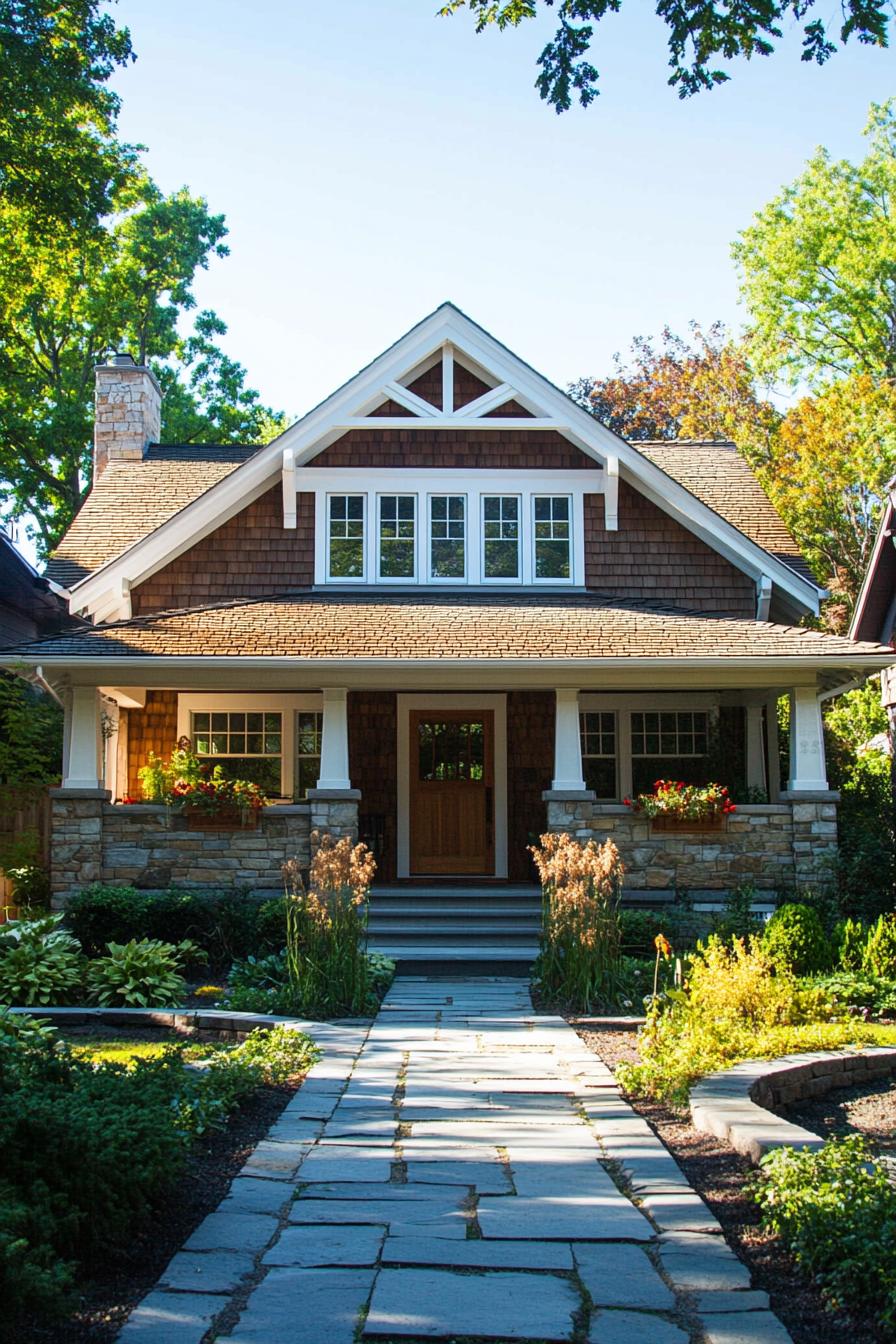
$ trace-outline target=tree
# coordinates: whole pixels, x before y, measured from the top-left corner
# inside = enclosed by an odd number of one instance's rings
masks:
[[[638,337],[632,342],[630,362],[626,365],[618,354],[614,358],[614,372],[604,379],[582,378],[569,389],[574,399],[620,436],[630,440],[679,439],[734,440],[755,463],[767,462],[780,417],[772,404],[758,394],[754,377],[743,350],[719,322],[705,330],[697,323],[690,324],[690,342],[664,327],[657,346],[651,337]]]
[[[0,200],[0,494],[12,516],[32,516],[42,552],[51,549],[80,503],[89,474],[94,366],[112,350],[129,350],[139,362],[149,362],[170,394],[164,438],[259,442],[277,432],[277,419],[245,385],[245,370],[222,354],[214,340],[227,330],[214,313],[200,312],[186,337],[180,331],[185,315],[196,307],[192,289],[196,272],[227,252],[223,216],[211,214],[205,201],[184,188],[165,197],[143,174],[116,196],[116,216],[97,232],[60,226],[36,240],[25,227],[17,206]]]
[[[119,100],[106,84],[115,69],[133,59],[128,30],[118,30],[99,0],[0,0],[0,198],[18,208],[23,225],[35,232],[48,222],[93,229],[135,166],[135,149],[120,144],[114,136]]]
[[[896,389],[892,383],[877,383],[866,373],[833,382],[813,396],[802,398],[784,419],[761,479],[810,562],[826,579],[838,602],[827,614],[829,624],[844,626],[856,600],[872,549],[886,484],[896,469]]]
[[[727,81],[731,76],[715,62],[771,55],[785,21],[804,19],[817,0],[743,0],[735,5],[724,0],[656,0],[656,14],[668,27],[670,83],[683,98]],[[594,25],[621,8],[622,0],[555,0],[545,0],[540,12],[538,0],[446,0],[440,12],[444,17],[466,7],[474,19],[477,33],[495,24],[501,31],[535,17],[546,8],[555,9],[558,21],[556,33],[537,59],[540,72],[535,82],[539,93],[558,113],[570,109],[574,97],[585,108],[598,96],[598,71],[586,58],[594,37]],[[831,34],[823,19],[816,17],[804,24],[802,60],[823,64],[851,37],[865,44],[887,47],[890,10],[887,0],[841,0],[841,25]]]
[[[763,372],[816,382],[839,376],[864,373],[875,379],[896,379],[896,99],[881,105],[872,105],[865,131],[870,147],[861,164],[832,160],[826,150],[819,149],[799,178],[760,212],[734,245],[733,254],[742,274],[741,288],[752,326],[751,355]]]

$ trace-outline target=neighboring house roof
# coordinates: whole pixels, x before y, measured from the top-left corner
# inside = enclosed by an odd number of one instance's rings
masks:
[[[713,616],[645,603],[626,603],[598,595],[378,595],[359,591],[336,594],[304,591],[261,600],[241,600],[94,626],[16,650],[17,654],[48,664],[53,661],[143,659],[175,657],[201,661],[219,658],[330,660],[483,661],[517,659],[526,661],[661,660],[697,659],[717,665],[728,660],[766,663],[769,658],[841,665],[869,661],[880,668],[892,652],[874,643],[858,644],[846,638],[799,627]]]
[[[896,508],[892,492],[886,503],[871,558],[858,599],[849,634],[856,640],[876,639],[889,644],[894,644],[894,620],[896,616],[896,546],[893,541],[896,530]],[[890,482],[891,492],[896,482]]]
[[[151,445],[143,461],[114,461],[107,465],[47,564],[46,577],[66,586],[76,583],[164,523],[257,452],[258,445],[201,445]]]
[[[53,631],[69,622],[67,605],[53,589],[47,578],[40,575],[18,550],[13,541],[4,530],[0,529],[0,648]]]
[[[815,576],[788,529],[749,465],[740,454],[735,443],[728,441],[667,440],[663,441],[634,441],[632,446],[726,520],[771,554],[814,582]]]

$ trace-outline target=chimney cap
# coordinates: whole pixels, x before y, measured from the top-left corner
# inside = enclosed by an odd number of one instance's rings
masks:
[[[136,362],[131,354],[127,352],[117,352],[113,354],[110,362],[114,365],[119,366],[125,366],[136,367]]]

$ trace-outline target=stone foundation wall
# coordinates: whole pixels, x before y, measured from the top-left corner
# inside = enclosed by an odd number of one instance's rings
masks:
[[[722,830],[698,832],[667,832],[655,830],[649,820],[620,805],[598,804],[581,796],[547,797],[548,829],[554,832],[567,831],[580,839],[614,840],[625,864],[624,887],[639,890],[727,891],[741,884],[752,883],[760,891],[779,892],[829,882],[837,844],[836,795],[797,795],[776,805],[742,805],[726,819]]]
[[[95,882],[158,889],[167,887],[277,891],[282,889],[281,864],[296,856],[303,868],[310,864],[311,805],[272,806],[262,813],[257,827],[213,830],[190,829],[187,820],[158,805],[110,805],[107,795],[94,790],[90,797],[60,790],[53,799],[53,837],[51,855],[51,876],[54,904],[60,907],[75,890]]]

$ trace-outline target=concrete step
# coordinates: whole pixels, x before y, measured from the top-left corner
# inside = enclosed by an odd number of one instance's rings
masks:
[[[469,975],[493,975],[528,977],[538,949],[535,944],[510,947],[505,942],[493,944],[483,942],[473,946],[459,944],[439,946],[390,944],[387,939],[377,943],[371,938],[369,950],[383,953],[396,962],[396,974],[401,975],[447,977]]]
[[[470,910],[463,908],[452,910],[424,910],[402,907],[386,910],[375,908],[369,911],[369,924],[382,926],[406,923],[420,924],[435,927],[446,924],[475,925],[508,923],[513,925],[524,924],[531,927],[541,927],[540,911],[507,909],[503,910]]]
[[[455,943],[466,946],[479,946],[491,942],[497,945],[511,944],[515,946],[522,944],[530,945],[538,943],[538,932],[530,928],[500,929],[472,930],[456,926],[434,931],[414,925],[406,925],[395,928],[384,928],[368,931],[368,943],[417,944],[441,948]]]

